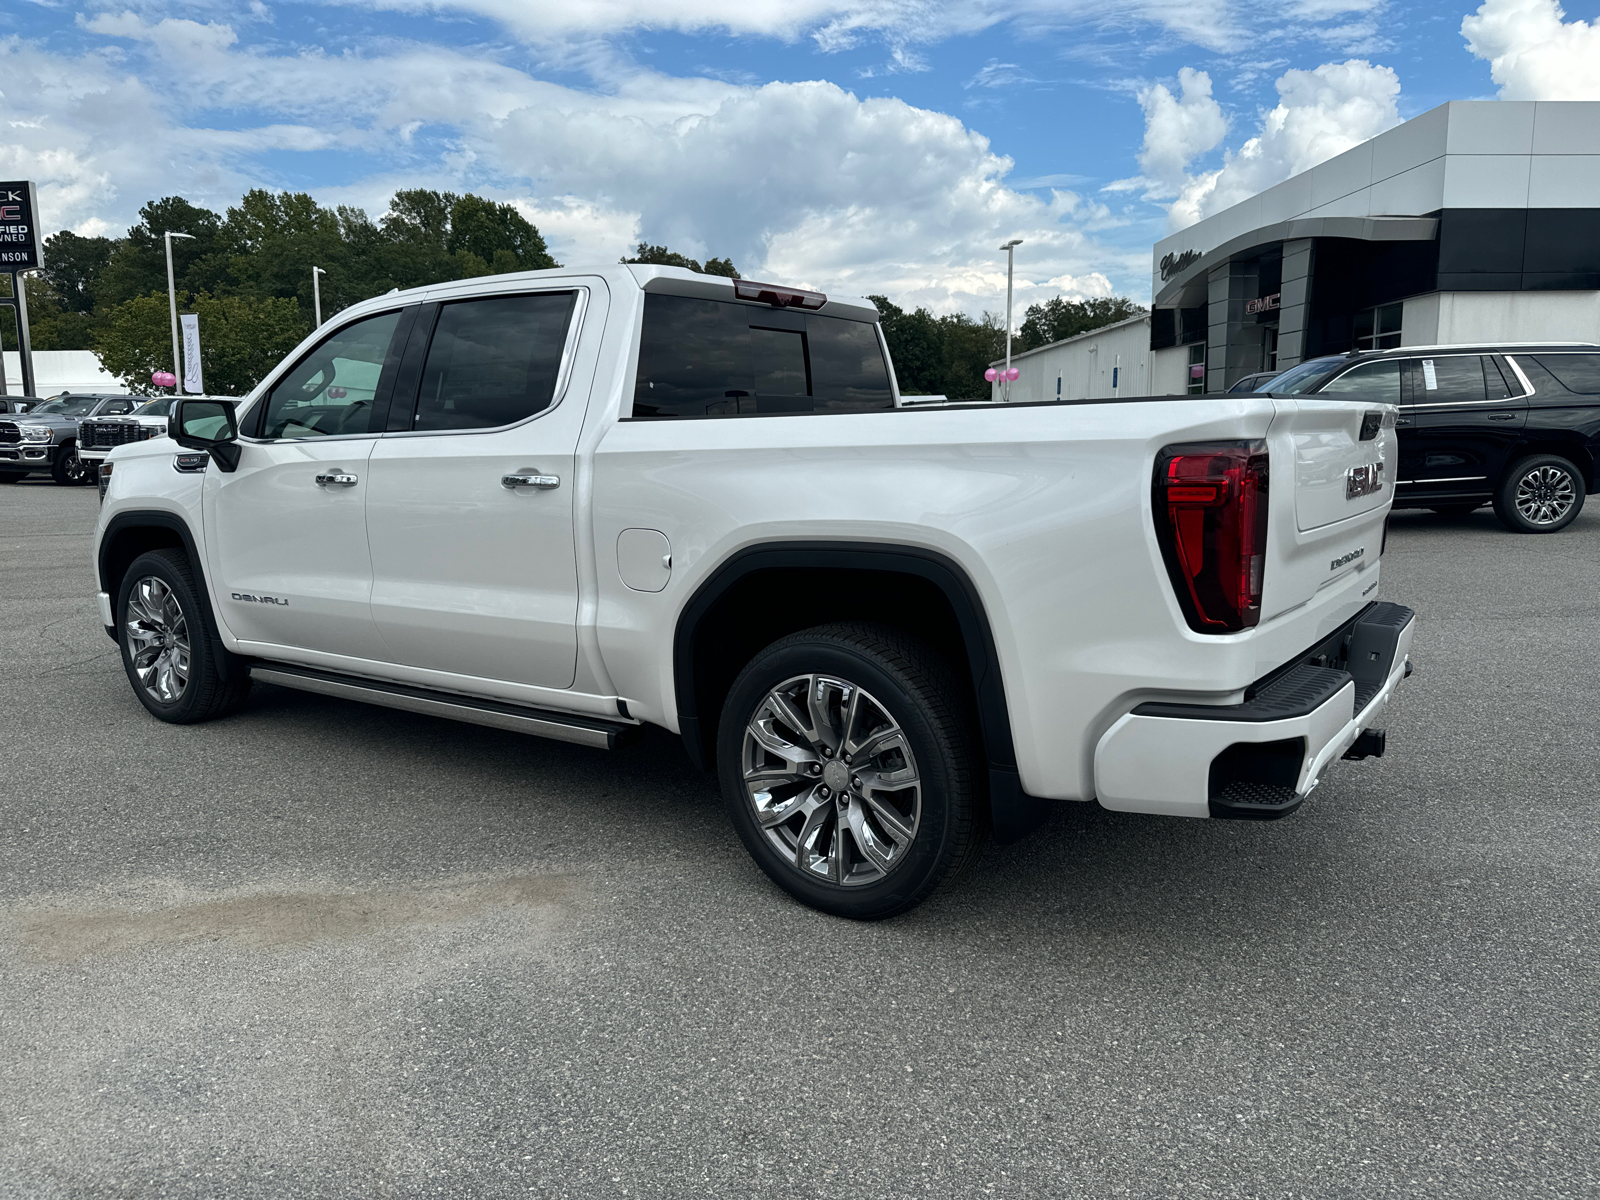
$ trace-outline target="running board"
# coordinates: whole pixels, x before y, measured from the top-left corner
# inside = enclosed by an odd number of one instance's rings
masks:
[[[371,680],[296,666],[255,664],[250,667],[251,678],[262,682],[391,708],[604,749],[615,749],[636,737],[641,726],[583,716]]]

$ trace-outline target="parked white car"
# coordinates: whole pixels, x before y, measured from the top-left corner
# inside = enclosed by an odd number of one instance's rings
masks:
[[[1409,667],[1412,612],[1377,599],[1395,449],[1393,407],[1331,400],[1212,396],[1067,403],[902,407],[874,309],[869,302],[646,265],[497,276],[382,296],[345,311],[310,337],[239,406],[185,399],[173,419],[175,436],[114,449],[95,545],[101,620],[120,645],[134,694],[160,720],[195,723],[237,709],[253,680],[608,748],[649,722],[680,734],[693,761],[718,769],[731,822],[764,871],[801,901],[844,916],[883,917],[910,908],[968,861],[989,827],[1003,840],[1028,832],[1056,801],[1095,801],[1113,810],[1195,817],[1274,818],[1293,812],[1335,759],[1383,752],[1376,722]]]

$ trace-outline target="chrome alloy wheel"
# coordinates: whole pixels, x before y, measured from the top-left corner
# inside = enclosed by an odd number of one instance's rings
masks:
[[[181,698],[189,682],[191,653],[186,617],[171,588],[165,581],[155,576],[145,576],[136,581],[129,594],[124,624],[130,657],[141,684],[154,699],[163,704],[173,704]]]
[[[759,827],[768,842],[804,876],[850,887],[876,883],[902,864],[917,834],[923,805],[920,772],[906,734],[880,702],[852,682],[825,675],[802,675],[786,680],[768,693],[747,724],[743,744],[743,781]]]
[[[1554,466],[1541,465],[1526,473],[1517,483],[1514,500],[1518,512],[1525,520],[1536,525],[1549,525],[1560,521],[1570,512],[1577,500],[1576,486],[1570,473]]]

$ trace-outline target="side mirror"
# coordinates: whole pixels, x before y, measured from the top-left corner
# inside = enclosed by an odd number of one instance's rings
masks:
[[[208,452],[221,471],[232,473],[240,462],[241,448],[237,442],[238,430],[233,406],[227,402],[207,399],[180,399],[173,405],[168,424],[168,435],[184,448]]]

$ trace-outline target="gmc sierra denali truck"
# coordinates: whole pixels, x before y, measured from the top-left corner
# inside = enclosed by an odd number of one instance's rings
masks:
[[[347,310],[317,331],[238,406],[192,398],[175,403],[170,436],[113,449],[94,549],[102,623],[118,643],[134,694],[157,719],[189,724],[238,709],[252,680],[607,748],[648,722],[678,733],[695,762],[717,770],[732,825],[766,874],[801,901],[840,915],[876,919],[909,909],[964,865],[987,832],[1009,841],[1039,823],[1053,801],[1094,801],[1116,811],[1262,820],[1292,813],[1336,759],[1382,753],[1377,721],[1409,667],[1413,613],[1377,598],[1396,444],[1392,405],[1244,395],[1009,405],[902,406],[874,307],[864,301],[650,265],[461,281],[378,297]]]

